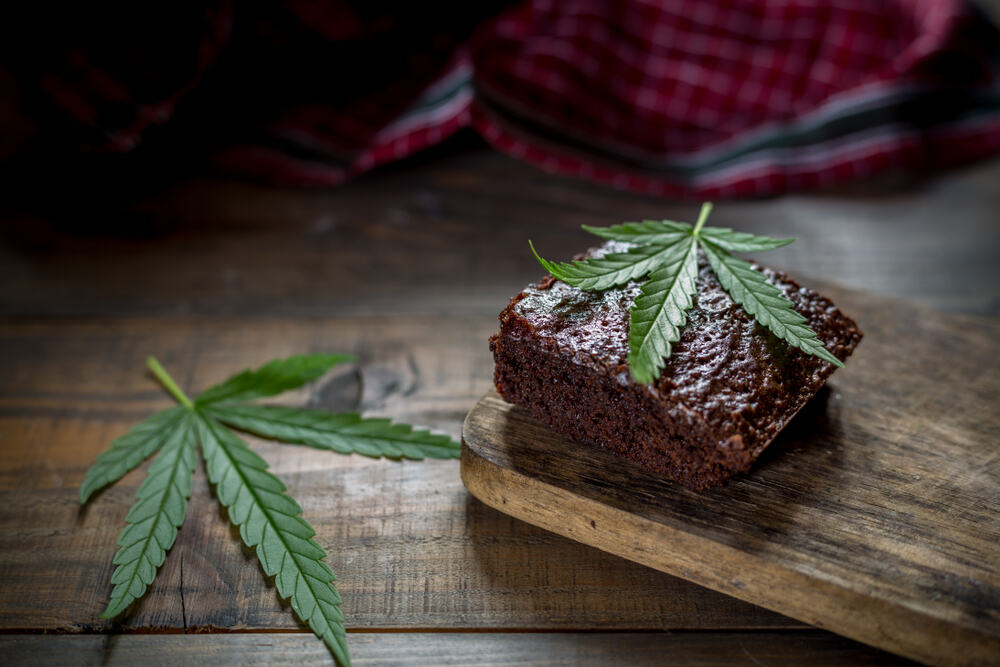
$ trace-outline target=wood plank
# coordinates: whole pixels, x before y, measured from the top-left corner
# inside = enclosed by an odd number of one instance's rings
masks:
[[[700,667],[742,665],[799,667],[805,663],[821,666],[905,665],[907,661],[828,633],[816,631],[791,632],[601,633],[349,633],[348,640],[354,665],[404,666],[459,665],[471,667],[493,665],[600,665],[659,666],[665,664]],[[244,633],[236,634],[148,635],[0,635],[0,655],[15,665],[125,665],[148,664],[183,667],[193,664],[229,665],[262,664],[333,665],[326,648],[312,635],[301,633]]]
[[[464,426],[463,477],[471,492],[486,503],[533,524],[859,640],[933,664],[972,664],[994,662],[1000,654],[1000,458],[995,444],[1000,428],[1000,364],[996,352],[1000,321],[937,314],[887,299],[834,290],[834,300],[857,319],[867,335],[846,369],[836,372],[827,389],[798,416],[749,474],[711,492],[696,494],[599,449],[575,445],[490,392],[471,412]]]
[[[699,206],[605,188],[548,173],[480,147],[379,171],[343,188],[304,191],[201,179],[186,180],[135,199],[115,180],[79,188],[78,196],[53,192],[51,180],[24,210],[10,210],[8,198],[0,202],[0,315],[241,315],[302,317],[356,314],[438,313],[493,315],[526,283],[542,275],[526,244],[530,237],[543,255],[564,258],[595,243],[579,225],[605,225],[631,219],[694,219]],[[779,237],[799,237],[799,242],[766,254],[767,262],[796,276],[807,275],[952,310],[1000,316],[1000,266],[995,257],[1000,238],[995,212],[1000,209],[1000,158],[940,174],[933,179],[863,182],[831,192],[796,194],[774,199],[724,202],[717,206],[709,223]]]
[[[339,367],[308,389],[288,395],[284,401],[336,410],[356,409],[434,427],[458,437],[465,413],[491,384],[492,363],[485,338],[496,328],[495,314],[487,317],[351,317],[308,320],[238,319],[97,319],[0,322],[0,539],[0,630],[93,631],[151,629],[295,629],[299,626],[226,521],[199,466],[185,524],[148,594],[119,626],[98,619],[110,592],[111,561],[125,515],[144,472],[134,472],[80,509],[75,496],[86,469],[113,437],[171,401],[145,370],[144,357],[153,352],[187,390],[197,391],[243,368],[280,356],[319,350],[356,353],[359,363]],[[377,461],[250,439],[304,508],[337,576],[349,628],[482,628],[649,629],[788,627],[798,622],[523,524],[472,499],[461,484],[458,461],[401,462]]]

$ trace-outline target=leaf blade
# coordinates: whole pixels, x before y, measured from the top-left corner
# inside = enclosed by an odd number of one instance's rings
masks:
[[[283,406],[253,405],[214,406],[210,411],[212,415],[227,425],[259,436],[346,454],[355,453],[376,458],[404,458],[415,460],[426,458],[457,458],[460,454],[460,445],[449,437],[382,418],[364,418],[356,413],[331,413],[319,410],[306,410]]]
[[[676,246],[677,250],[659,267],[652,271],[647,281],[643,284],[630,312],[628,365],[633,379],[642,384],[654,381],[665,364],[665,358],[669,357],[672,343],[678,340],[696,289],[698,246],[696,238],[690,237],[687,242]]]
[[[137,501],[126,516],[127,523],[118,540],[119,548],[113,560],[116,567],[111,580],[114,585],[109,602],[100,618],[114,618],[145,593],[163,562],[167,551],[172,547],[184,518],[191,489],[195,460],[194,433],[189,411],[185,409],[183,418],[174,424],[160,454],[150,466],[147,476],[136,492]]]
[[[737,232],[729,228],[705,227],[700,232],[701,237],[708,240],[716,246],[730,252],[753,252],[769,250],[779,248],[794,242],[795,238],[779,239],[742,232]]]
[[[84,504],[98,490],[118,480],[162,447],[170,432],[171,428],[183,415],[186,409],[178,405],[155,414],[139,424],[132,427],[128,432],[112,441],[87,471],[79,493],[80,504]]]
[[[582,224],[583,229],[589,233],[606,239],[641,244],[669,244],[678,240],[685,235],[691,235],[693,228],[690,224],[665,220],[644,220],[640,222],[627,222],[607,227],[594,227]]]
[[[784,296],[778,288],[768,282],[763,274],[753,269],[749,263],[733,256],[710,241],[706,240],[702,244],[710,264],[723,287],[737,303],[760,324],[791,345],[842,368],[844,364],[827,350],[815,332],[806,323],[806,318],[794,310],[794,304]]]
[[[240,529],[240,534],[247,546],[254,549],[266,573],[274,578],[280,597],[288,599],[296,613],[327,645],[341,665],[349,665],[350,661],[340,604],[340,597],[332,583],[335,577],[324,561],[325,552],[312,538],[316,531],[300,516],[301,508],[287,495],[273,489],[285,487],[268,469],[266,462],[250,450],[246,443],[206,412],[198,411],[197,427],[209,477],[216,487],[220,500],[229,510],[230,518]],[[224,497],[221,491],[223,482],[236,489]],[[270,480],[266,485],[260,483],[262,479]]]
[[[204,391],[196,397],[194,404],[199,407],[216,403],[242,402],[275,395],[301,386],[322,376],[335,364],[354,360],[353,356],[334,354],[295,355],[284,359],[276,359],[255,370],[247,369],[223,382]]]
[[[603,290],[639,279],[647,274],[663,262],[663,258],[679,243],[692,237],[679,234],[675,242],[665,245],[640,245],[629,249],[623,253],[612,253],[602,257],[574,260],[564,263],[547,261],[539,256],[529,240],[532,251],[541,265],[557,279],[584,290]]]

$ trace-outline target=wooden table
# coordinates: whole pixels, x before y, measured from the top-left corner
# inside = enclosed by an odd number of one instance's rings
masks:
[[[144,356],[154,353],[190,392],[273,357],[320,350],[352,353],[359,358],[285,401],[397,418],[458,435],[464,414],[491,386],[492,363],[486,342],[507,299],[542,273],[526,247],[530,237],[545,256],[562,257],[589,244],[579,227],[642,218],[693,219],[698,206],[610,190],[544,173],[464,140],[445,150],[378,172],[340,189],[298,192],[193,177],[100,211],[86,201],[5,209],[0,240],[0,633],[0,654],[19,663],[330,662],[328,652],[293,616],[228,524],[199,465],[185,524],[147,596],[118,623],[98,619],[109,593],[115,543],[142,472],[133,472],[80,509],[76,494],[86,468],[111,439],[171,400],[145,372]],[[890,655],[521,523],[472,499],[460,482],[457,461],[397,462],[342,455],[250,439],[301,504],[337,576],[356,664],[604,664],[855,664],[893,662]],[[713,224],[801,240],[768,256],[769,263],[797,275],[903,298],[929,308],[992,317],[1000,316],[1000,159],[934,177],[881,181],[821,193],[717,204]]]

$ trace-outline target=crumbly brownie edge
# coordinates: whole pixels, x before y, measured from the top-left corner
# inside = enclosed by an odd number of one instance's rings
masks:
[[[501,332],[490,339],[490,346],[495,358],[495,384],[502,397],[509,402],[527,409],[535,418],[577,442],[603,449],[625,458],[654,473],[668,477],[694,490],[700,491],[721,484],[736,474],[748,470],[756,456],[741,443],[719,445],[709,426],[696,413],[688,412],[682,423],[669,412],[669,402],[656,402],[637,385],[621,385],[610,376],[573,362],[552,345],[531,335],[515,317],[508,320]]]

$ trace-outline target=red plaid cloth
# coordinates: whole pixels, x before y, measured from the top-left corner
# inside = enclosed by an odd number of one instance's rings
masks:
[[[676,197],[714,198],[763,195],[832,184],[893,167],[925,168],[952,165],[995,153],[1000,146],[1000,33],[970,4],[957,0],[842,0],[836,4],[809,0],[681,0],[658,2],[536,1],[520,3],[484,20],[482,8],[455,2],[434,3],[386,14],[340,3],[310,3],[303,0],[279,9],[251,10],[225,3],[187,17],[173,9],[170,19],[185,39],[142,46],[141,31],[164,18],[131,24],[133,37],[79,43],[79,35],[68,34],[61,60],[47,54],[33,79],[62,113],[74,142],[99,151],[129,151],[141,141],[188,140],[210,146],[210,160],[230,172],[280,183],[327,186],[434,144],[463,127],[471,126],[499,150],[551,170],[634,190]]]

